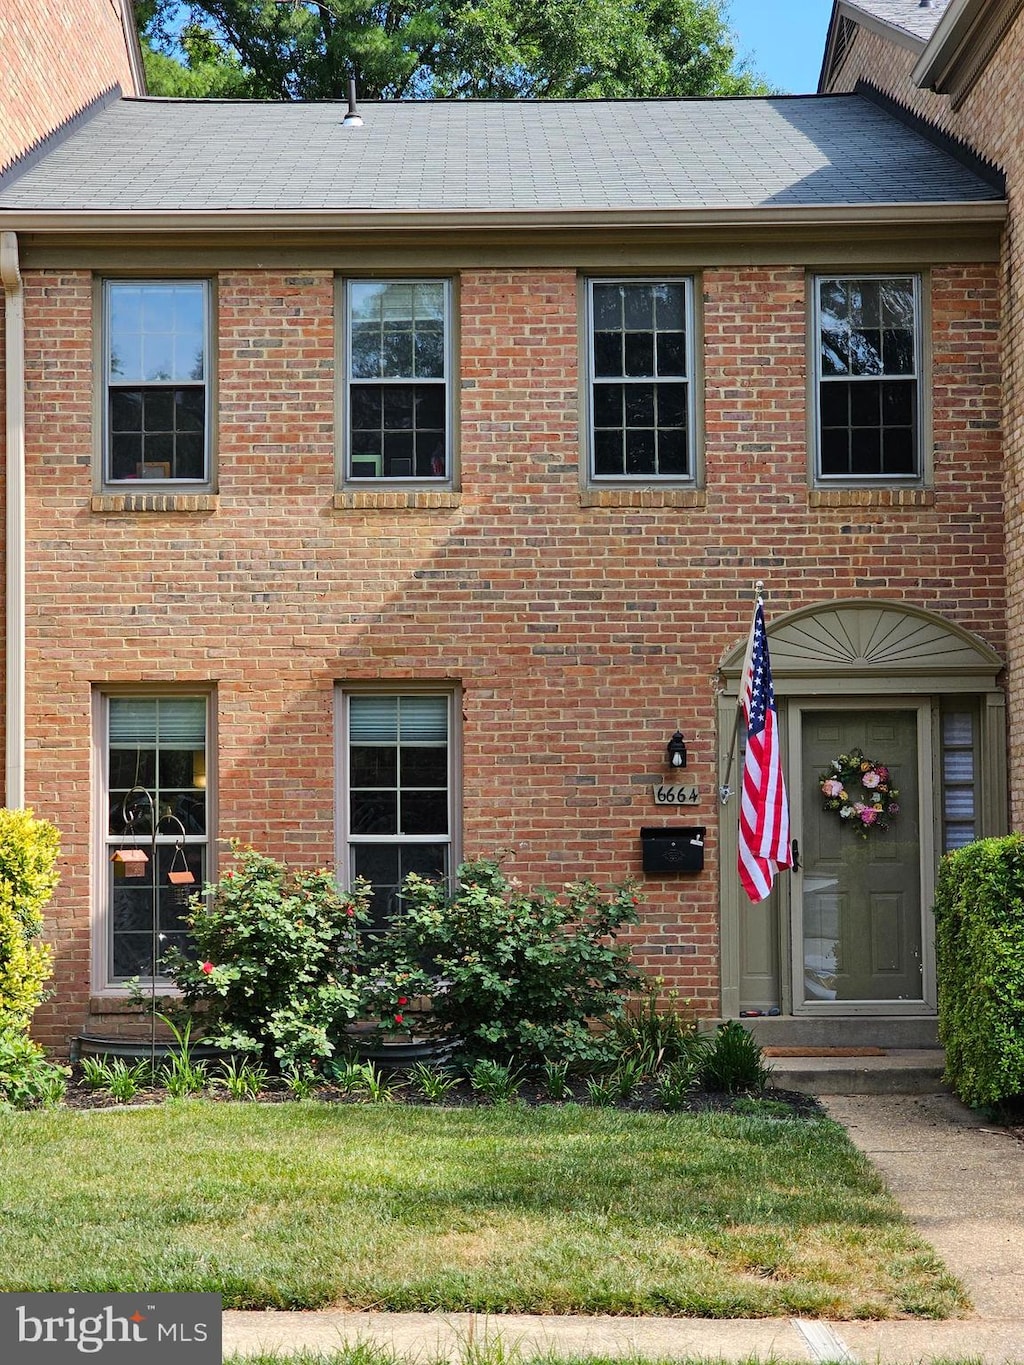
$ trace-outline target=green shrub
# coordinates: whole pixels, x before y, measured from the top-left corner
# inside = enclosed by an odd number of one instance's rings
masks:
[[[60,879],[55,867],[59,852],[59,833],[49,822],[35,819],[31,811],[0,809],[0,1025],[26,1031],[33,1012],[43,998],[52,969],[51,947],[41,941],[43,911]]]
[[[480,860],[461,865],[454,894],[442,883],[410,875],[403,884],[403,913],[376,942],[374,950],[391,967],[425,962],[444,984],[431,1000],[436,1020],[462,1039],[469,1055],[534,1067],[561,1060],[575,1062],[601,1056],[607,1046],[590,1032],[589,1021],[611,1022],[622,1014],[623,992],[639,979],[628,960],[628,950],[614,943],[620,926],[635,922],[638,896],[630,883],[603,893],[590,882],[570,882],[559,895],[542,889],[529,894],[504,877],[496,861]]]
[[[751,1033],[737,1020],[730,1020],[720,1026],[710,1038],[701,1041],[704,1045],[695,1053],[697,1058],[696,1075],[701,1085],[708,1090],[735,1093],[741,1091],[762,1091],[770,1078],[771,1071],[764,1061],[763,1049]]]
[[[609,1033],[609,1042],[618,1058],[638,1061],[647,1073],[653,1074],[662,1067],[690,1057],[696,1030],[696,1019],[691,1002],[687,1000],[680,1001],[676,989],[665,991],[659,979],[641,987],[640,992],[629,999],[621,1017],[617,1019]]]
[[[47,1061],[42,1048],[28,1037],[20,1027],[0,1026],[0,1107],[5,1105],[18,1109],[56,1105],[64,1096],[70,1069]]]
[[[978,1107],[995,1105],[1024,1093],[1024,835],[982,840],[947,855],[940,865],[935,904],[939,1005],[939,1032],[946,1054],[946,1080],[965,1103]]]
[[[228,1051],[254,1055],[264,1066],[293,1071],[332,1055],[331,1035],[359,1013],[363,981],[359,967],[361,948],[358,927],[366,919],[369,887],[361,882],[352,892],[340,893],[331,871],[291,871],[283,864],[236,843],[232,845],[233,865],[191,901],[190,923],[194,958],[175,951],[167,954],[168,969],[190,1011],[200,1011],[206,1038]]]

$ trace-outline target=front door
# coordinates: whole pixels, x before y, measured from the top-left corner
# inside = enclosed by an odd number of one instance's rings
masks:
[[[790,718],[793,753],[790,801],[800,861],[791,878],[792,989],[794,1013],[870,1013],[921,1012],[933,998],[925,933],[925,853],[930,859],[930,783],[921,780],[921,756],[929,752],[929,707],[910,700],[904,705],[892,704],[848,709],[793,703]],[[848,762],[842,798],[832,789],[840,809],[826,809],[821,780],[836,771],[835,761],[858,750],[866,762],[888,770],[888,784],[899,792],[882,803],[882,813],[863,819],[857,805],[871,811],[880,780],[873,768],[866,771],[867,785],[851,778]]]

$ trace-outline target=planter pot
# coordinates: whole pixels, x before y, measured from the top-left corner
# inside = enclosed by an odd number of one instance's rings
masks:
[[[392,1038],[374,1033],[350,1033],[349,1040],[352,1050],[359,1060],[372,1062],[384,1067],[401,1068],[423,1062],[439,1065],[448,1062],[460,1046],[461,1040],[448,1037],[410,1037],[406,1035]]]

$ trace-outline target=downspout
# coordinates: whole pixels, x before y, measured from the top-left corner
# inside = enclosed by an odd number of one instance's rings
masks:
[[[11,809],[23,809],[25,804],[25,351],[23,282],[19,264],[17,234],[6,230],[0,234],[0,271],[5,297],[6,492],[6,736],[5,805]]]

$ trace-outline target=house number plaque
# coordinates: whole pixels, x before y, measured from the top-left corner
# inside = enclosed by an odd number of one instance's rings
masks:
[[[662,806],[684,806],[698,804],[698,789],[694,786],[690,786],[678,784],[653,784],[652,791],[655,805]]]

